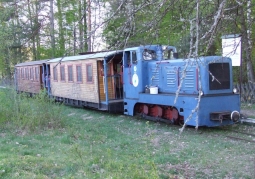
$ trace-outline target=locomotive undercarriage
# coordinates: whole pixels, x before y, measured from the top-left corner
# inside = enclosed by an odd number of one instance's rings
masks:
[[[184,118],[181,114],[180,116],[178,111],[175,107],[171,106],[168,106],[151,104],[141,103],[137,103],[135,106],[135,114],[141,115],[144,118],[153,121],[159,121],[167,123],[176,124],[183,124],[184,122]]]

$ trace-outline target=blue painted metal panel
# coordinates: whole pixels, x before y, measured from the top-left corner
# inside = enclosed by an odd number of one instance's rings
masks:
[[[50,75],[50,70],[49,65],[46,64],[46,77],[45,78],[47,79],[45,79],[47,90],[48,95],[51,95],[51,90]]]
[[[223,120],[221,124],[221,121],[213,121],[209,119],[209,114],[213,112],[226,111],[240,111],[240,97],[239,95],[231,94],[233,95],[215,96],[217,95],[212,96],[204,97],[201,98],[201,103],[199,109],[199,125],[202,126],[208,126],[212,127],[213,126],[217,126],[229,124],[233,124],[234,123],[230,120]],[[191,121],[190,123],[187,124],[194,125],[195,121]]]
[[[42,69],[42,78],[43,88],[46,89],[45,77],[46,71],[45,73],[46,69],[46,66],[45,68],[46,64],[43,64]],[[40,70],[39,69],[39,71],[40,71]]]

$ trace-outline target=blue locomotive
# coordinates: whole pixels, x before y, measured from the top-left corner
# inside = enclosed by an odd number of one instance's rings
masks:
[[[133,115],[139,113],[146,117],[159,120],[170,121],[173,123],[185,123],[192,126],[217,126],[231,124],[239,120],[240,102],[240,96],[236,94],[237,90],[233,89],[232,66],[231,59],[217,56],[203,57],[195,59],[177,59],[176,48],[169,46],[145,46],[125,49],[123,58],[124,94],[124,114],[129,115]]]
[[[219,126],[232,124],[239,120],[240,116],[240,97],[236,89],[233,88],[232,65],[231,59],[218,56],[201,57],[194,59],[178,59],[177,49],[173,46],[151,45],[127,48],[122,51],[113,51],[93,53],[41,61],[24,63],[16,65],[17,91],[30,92],[34,83],[29,84],[29,89],[21,88],[22,80],[31,81],[36,78],[38,83],[42,83],[41,87],[47,89],[49,96],[70,105],[95,108],[99,110],[104,110],[112,112],[123,112],[124,114],[132,116],[138,114],[150,120],[162,121],[170,123],[184,123],[191,126]]]

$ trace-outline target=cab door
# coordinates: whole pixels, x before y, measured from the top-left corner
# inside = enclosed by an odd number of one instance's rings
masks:
[[[123,72],[124,88],[124,98],[134,99],[138,99],[138,93],[139,79],[137,71],[138,70],[137,59],[136,51],[126,51],[124,52],[123,63],[124,68]]]

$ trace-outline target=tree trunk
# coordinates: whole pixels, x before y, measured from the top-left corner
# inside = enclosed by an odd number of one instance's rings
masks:
[[[33,57],[32,55],[32,60],[37,60],[36,57],[36,52],[35,37],[35,32],[32,32],[36,30],[33,28],[33,20],[32,16],[31,7],[32,3],[31,5],[30,0],[27,0],[28,4],[27,3],[28,7],[29,18],[30,24],[30,28],[34,30],[31,31],[32,37],[31,36],[32,40],[32,51]]]
[[[40,36],[39,38],[40,34],[41,24],[39,23],[38,14],[39,11],[38,10],[40,6],[39,3],[41,2],[37,1],[36,2],[36,14],[35,21],[37,29],[37,32],[35,37],[36,47],[36,59],[38,60],[42,59],[40,57],[40,49],[39,51],[40,47]]]
[[[247,74],[248,82],[254,82],[254,73],[252,61],[251,57],[252,51],[252,45],[250,35],[251,29],[248,28],[251,28],[251,25],[248,25],[249,20],[246,21],[248,21],[246,24],[245,16],[243,8],[243,6],[241,6],[240,9],[241,23],[242,41],[244,46],[245,58],[244,57],[246,64],[247,70]]]
[[[61,0],[57,0],[58,17],[59,35],[59,44],[60,52],[61,54],[59,55],[64,55],[65,53],[65,42],[63,30],[63,18],[62,13]]]
[[[84,46],[84,50],[85,52],[88,51],[88,46],[87,31],[87,12],[86,14],[87,10],[87,4],[86,0],[83,0],[83,15],[84,13],[83,20],[83,29],[84,27],[83,32]]]
[[[91,35],[92,37],[91,30],[91,0],[87,0],[87,7],[85,8],[88,8],[88,17],[87,30],[87,34],[86,32],[87,36],[87,45],[88,51],[92,51],[91,42]]]
[[[50,28],[51,42],[52,54],[52,58],[56,57],[55,56],[55,43],[54,28],[54,17],[53,4],[53,0],[50,0]]]
[[[80,21],[79,24],[79,51],[82,52],[83,52],[84,45],[83,42],[84,33],[83,26],[84,28],[83,24],[83,20],[82,20],[86,14],[83,14],[82,11],[82,0],[79,0],[78,14],[79,16]],[[86,12],[85,10],[84,12]]]
[[[6,48],[5,52],[6,52],[4,57],[5,59],[5,77],[7,80],[8,81],[12,80],[11,79],[11,71],[10,62],[9,53],[9,49]]]

